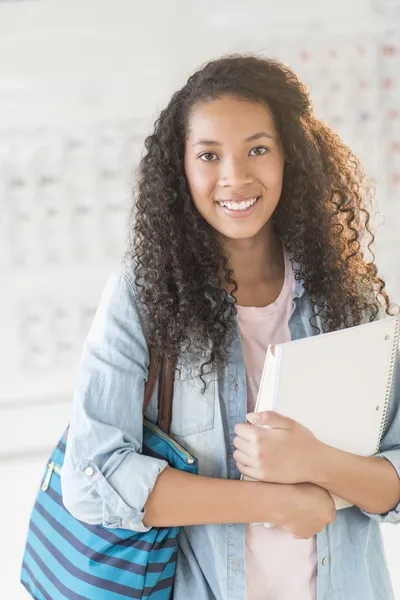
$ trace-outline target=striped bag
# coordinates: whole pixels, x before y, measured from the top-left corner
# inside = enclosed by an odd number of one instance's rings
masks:
[[[60,481],[60,470],[63,463],[67,438],[63,436],[51,456],[32,512],[21,572],[21,581],[34,600],[113,600],[140,599],[169,600],[172,596],[174,577],[176,568],[178,527],[154,528],[144,533],[137,533],[123,529],[111,529],[98,525],[89,525],[74,518],[63,506]],[[192,473],[198,474],[198,461],[167,434],[171,422],[174,366],[164,364],[160,381],[158,426],[144,419],[143,434],[143,453],[166,460],[172,467]],[[150,400],[158,372],[157,365],[151,363],[145,392],[144,411]]]

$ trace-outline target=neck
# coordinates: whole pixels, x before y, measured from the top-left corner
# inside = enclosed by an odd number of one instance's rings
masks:
[[[229,266],[233,269],[235,278],[240,288],[255,288],[274,280],[280,279],[284,270],[284,259],[282,249],[282,244],[272,227],[268,225],[255,236],[249,239],[233,239],[223,238],[222,244],[229,261]]]

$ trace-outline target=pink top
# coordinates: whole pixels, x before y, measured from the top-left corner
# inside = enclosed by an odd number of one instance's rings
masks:
[[[301,540],[295,539],[278,527],[267,528],[260,524],[247,524],[246,528],[245,547],[247,590],[247,600],[316,600],[317,561],[316,538],[309,540]],[[290,334],[288,323],[292,308],[292,299],[295,286],[295,281],[289,256],[285,254],[285,281],[279,296],[273,303],[265,307],[245,307],[237,306],[247,378],[248,394],[248,412],[254,410],[266,352],[269,344],[290,341]]]

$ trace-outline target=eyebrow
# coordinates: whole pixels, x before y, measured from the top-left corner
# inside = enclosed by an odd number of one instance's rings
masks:
[[[243,142],[245,143],[258,140],[265,137],[270,139],[274,139],[274,137],[276,137],[269,133],[265,132],[258,132],[246,138],[245,138]],[[220,146],[222,145],[219,141],[202,139],[197,141],[191,146],[202,145],[207,145]]]

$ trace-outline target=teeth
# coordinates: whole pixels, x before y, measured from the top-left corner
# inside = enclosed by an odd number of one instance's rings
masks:
[[[251,199],[240,203],[228,201],[219,203],[222,207],[226,207],[231,210],[233,210],[240,211],[245,210],[251,206],[256,202],[257,198],[258,197],[255,197]]]

